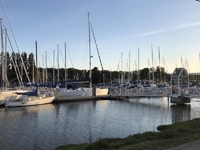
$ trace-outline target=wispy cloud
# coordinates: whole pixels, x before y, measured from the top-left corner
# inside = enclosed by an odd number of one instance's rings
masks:
[[[180,25],[173,27],[170,28],[157,30],[143,33],[135,35],[128,37],[126,38],[134,38],[147,36],[156,34],[166,32],[177,30],[188,28],[197,27],[195,26],[200,26],[200,22],[195,22],[197,23],[191,23]]]

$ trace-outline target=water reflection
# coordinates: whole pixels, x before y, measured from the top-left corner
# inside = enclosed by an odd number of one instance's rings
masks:
[[[172,115],[172,123],[181,122],[188,120],[191,120],[191,105],[187,104],[183,105],[171,105]]]
[[[0,109],[0,141],[2,149],[13,149],[14,146],[17,149],[55,149],[55,147],[66,144],[74,144],[94,141],[101,138],[111,138],[118,137],[122,138],[134,134],[149,131],[157,131],[157,126],[163,124],[169,124],[199,117],[200,111],[200,103],[193,102],[189,105],[181,106],[175,106],[170,104],[168,98],[134,98],[126,101],[114,101],[108,100],[92,101],[70,102],[52,104],[36,106]]]

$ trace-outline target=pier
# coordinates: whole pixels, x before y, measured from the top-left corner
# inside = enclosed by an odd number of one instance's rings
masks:
[[[57,102],[74,101],[93,100],[116,100],[132,98],[136,98],[141,97],[141,98],[145,97],[149,98],[162,97],[166,97],[170,98],[171,97],[170,92],[172,90],[171,87],[163,88],[159,88],[155,87],[157,88],[135,88],[131,89],[119,88],[113,88],[109,89],[109,94],[107,95],[97,96],[79,97],[75,97],[59,98],[55,98],[53,102]],[[189,87],[185,89],[187,91],[187,95],[185,95],[185,97],[189,97],[190,99],[195,98],[200,98],[200,88],[196,87]]]

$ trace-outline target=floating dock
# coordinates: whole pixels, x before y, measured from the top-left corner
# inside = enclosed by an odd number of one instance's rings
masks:
[[[52,101],[55,102],[61,102],[72,101],[76,101],[91,100],[101,100],[110,99],[108,100],[113,99],[113,96],[109,95],[104,95],[102,96],[90,96],[76,97],[70,97],[60,98],[56,98]]]
[[[52,101],[55,102],[66,102],[75,101],[79,101],[94,100],[126,100],[130,98],[153,98],[164,97],[162,96],[120,96],[106,95],[102,95],[100,96],[91,96],[75,97],[70,97],[60,98],[56,98]],[[167,97],[169,98],[168,95]]]

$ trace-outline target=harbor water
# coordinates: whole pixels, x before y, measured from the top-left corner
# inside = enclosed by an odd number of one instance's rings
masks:
[[[134,98],[124,101],[114,100],[105,100],[66,102],[43,105],[26,107],[6,108],[0,108],[0,137],[1,149],[10,150],[28,150],[43,149],[52,150],[61,145],[71,144],[88,143],[104,138],[124,138],[131,135],[148,131],[157,131],[157,126],[164,124],[170,124],[200,117],[200,100],[196,99],[193,99],[190,104],[178,106],[170,104],[168,98],[164,97],[165,98]]]

